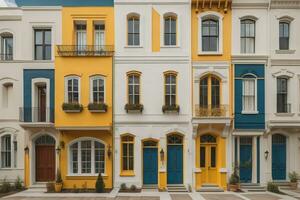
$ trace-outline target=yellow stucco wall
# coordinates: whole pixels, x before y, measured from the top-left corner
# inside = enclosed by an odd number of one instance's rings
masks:
[[[152,51],[155,52],[159,52],[160,50],[160,16],[158,12],[153,8],[152,9]]]
[[[27,189],[30,185],[30,163],[29,156],[29,152],[25,152],[24,155],[24,175],[25,173],[24,178],[24,185]]]
[[[60,166],[63,182],[63,187],[71,189],[76,187],[77,188],[83,188],[86,183],[86,188],[95,188],[95,183],[98,176],[68,176],[68,170],[69,166],[68,159],[68,150],[70,143],[78,138],[83,137],[89,137],[96,138],[104,142],[106,146],[105,163],[105,176],[103,176],[104,183],[106,188],[112,188],[112,176],[113,166],[112,168],[113,153],[111,153],[110,159],[107,154],[107,149],[109,145],[112,147],[112,133],[105,131],[61,131],[61,141],[65,142],[64,148],[61,149],[60,158]]]

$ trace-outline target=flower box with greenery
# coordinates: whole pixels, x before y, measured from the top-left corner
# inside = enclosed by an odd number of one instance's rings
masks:
[[[55,183],[55,192],[61,192],[62,190],[63,183],[60,170],[58,169],[57,171]]]
[[[95,102],[93,103],[89,103],[88,106],[88,110],[91,112],[99,113],[103,113],[107,112],[107,108],[108,108],[107,104],[106,104],[102,102]]]
[[[290,185],[291,189],[292,189],[296,190],[298,187],[299,174],[294,171],[292,173],[291,171],[288,175],[290,180]]]
[[[129,104],[129,103],[125,105],[125,109],[127,113],[140,113],[142,112],[144,108],[142,104]]]
[[[238,175],[238,168],[237,165],[234,169],[234,171],[229,180],[228,189],[230,191],[237,192],[240,188],[240,179]]]
[[[162,112],[165,113],[179,113],[180,109],[180,106],[178,105],[163,105],[162,108]]]
[[[76,103],[63,103],[62,106],[62,108],[65,112],[70,113],[75,113],[82,112],[83,108],[82,104]]]

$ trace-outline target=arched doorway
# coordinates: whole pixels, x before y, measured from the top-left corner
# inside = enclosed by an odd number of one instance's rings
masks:
[[[275,180],[286,180],[286,136],[279,134],[275,134],[273,135],[272,136],[272,179]]]
[[[183,136],[176,134],[170,134],[172,135],[168,135],[167,140],[167,184],[182,184],[183,182]]]
[[[148,185],[148,184],[152,184],[153,185],[158,183],[158,154],[157,141],[152,140],[148,140],[143,142],[143,184]]]
[[[55,139],[52,137],[48,135],[42,135],[35,140],[35,170],[36,182],[46,182],[55,180]]]
[[[200,166],[202,173],[203,183],[213,184],[217,183],[217,141],[216,137],[210,134],[207,134],[200,136]]]

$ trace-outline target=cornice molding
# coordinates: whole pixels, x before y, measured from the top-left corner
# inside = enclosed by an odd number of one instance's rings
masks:
[[[271,0],[271,3],[270,8],[273,9],[299,9],[300,7],[300,0]]]
[[[232,9],[241,9],[245,8],[250,9],[267,9],[269,5],[269,3],[252,3],[246,2],[248,3],[232,3]]]
[[[300,59],[271,59],[271,66],[300,66]]]

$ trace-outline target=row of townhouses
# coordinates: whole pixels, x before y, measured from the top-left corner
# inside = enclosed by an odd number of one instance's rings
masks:
[[[102,173],[106,188],[118,187],[123,183],[139,187],[154,186],[161,189],[170,188],[175,184],[198,190],[209,184],[224,189],[236,166],[239,170],[241,182],[265,185],[270,181],[287,181],[289,171],[300,172],[300,39],[300,0],[113,0],[14,0],[0,3],[0,179],[12,181],[21,176],[26,188],[54,180],[58,168],[61,172],[64,188],[94,187],[97,174]]]

